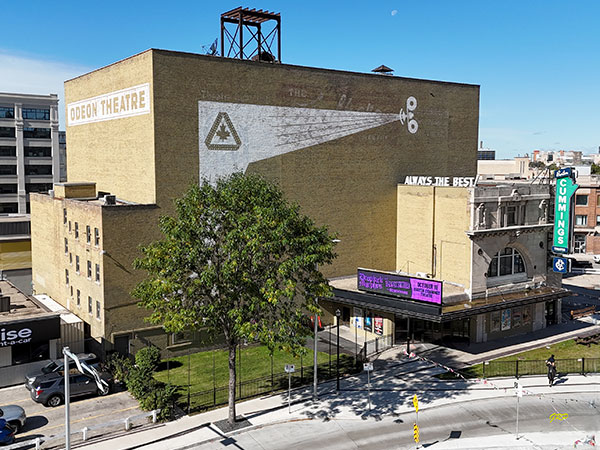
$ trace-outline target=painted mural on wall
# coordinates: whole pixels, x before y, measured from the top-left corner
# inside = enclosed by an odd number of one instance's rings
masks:
[[[244,172],[251,163],[334,140],[394,122],[399,122],[409,135],[418,133],[419,124],[416,115],[417,99],[411,95],[406,101],[405,108],[401,108],[399,113],[390,113],[335,110],[204,101],[198,101],[199,127],[200,177],[212,181],[237,171]]]

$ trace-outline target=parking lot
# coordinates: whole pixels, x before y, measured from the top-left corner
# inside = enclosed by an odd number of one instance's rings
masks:
[[[27,420],[25,427],[17,436],[16,443],[39,437],[48,437],[64,433],[65,421],[65,415],[64,404],[54,408],[46,407],[33,401],[28,390],[22,385],[0,389],[0,407],[4,405],[18,405],[26,410]],[[127,391],[113,393],[102,397],[85,397],[72,400],[70,409],[71,419],[71,432],[77,432],[85,427],[89,428],[138,414],[142,412],[138,406],[138,402],[130,396]]]

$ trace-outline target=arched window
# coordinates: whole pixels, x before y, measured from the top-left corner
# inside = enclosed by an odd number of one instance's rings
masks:
[[[491,260],[488,271],[487,276],[490,277],[506,276],[525,272],[525,266],[522,257],[518,251],[513,248],[507,247],[495,255]]]

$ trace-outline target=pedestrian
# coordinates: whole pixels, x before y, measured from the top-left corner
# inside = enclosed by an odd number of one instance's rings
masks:
[[[546,363],[548,370],[548,374],[549,386],[552,387],[556,373],[556,365],[554,355],[553,353],[546,361]]]

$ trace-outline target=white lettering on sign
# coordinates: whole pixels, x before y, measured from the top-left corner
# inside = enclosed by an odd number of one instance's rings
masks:
[[[476,177],[442,177],[434,176],[436,177],[428,176],[406,176],[404,183],[406,185],[436,186],[470,187],[476,186]]]
[[[67,117],[69,126],[73,126],[146,114],[150,113],[150,94],[149,83],[136,86],[71,103],[67,104]]]
[[[10,346],[18,344],[27,343],[31,341],[32,330],[28,328],[23,328],[19,330],[10,330],[6,331],[3,327],[0,331],[0,347]]]

